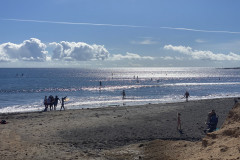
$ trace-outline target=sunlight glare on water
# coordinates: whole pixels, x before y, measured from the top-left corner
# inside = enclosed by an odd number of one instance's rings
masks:
[[[0,112],[33,111],[38,111],[43,109],[43,98],[50,95],[62,97],[67,96],[71,99],[66,104],[67,107],[72,109],[85,108],[102,107],[112,105],[135,105],[153,103],[159,103],[180,102],[185,100],[181,98],[187,89],[190,93],[190,100],[227,97],[235,97],[240,96],[240,70],[236,69],[197,68],[113,68],[91,69],[30,69],[13,69],[0,69],[0,83],[2,84],[0,90]],[[127,99],[122,100],[122,91],[125,90]],[[100,81],[102,85],[100,87]]]

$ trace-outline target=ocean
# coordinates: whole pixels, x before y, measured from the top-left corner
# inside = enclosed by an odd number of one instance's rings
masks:
[[[65,103],[65,107],[68,109],[95,108],[111,106],[125,106],[162,103],[181,102],[186,100],[182,97],[187,90],[190,94],[189,100],[194,100],[233,97],[240,97],[240,69],[199,68],[107,68],[99,69],[55,68],[0,68],[0,113],[17,112],[42,111],[44,108],[43,101],[45,96],[56,95],[60,98],[67,96],[70,100]],[[126,99],[122,99],[122,91],[125,90],[126,95]],[[57,109],[61,109],[59,103]]]

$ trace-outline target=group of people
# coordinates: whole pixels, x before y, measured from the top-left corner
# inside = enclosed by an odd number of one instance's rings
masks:
[[[65,110],[64,103],[64,102],[67,97],[67,96],[62,98],[61,100],[57,97],[59,96],[55,96],[55,99],[51,94],[49,97],[45,96],[44,100],[44,104],[45,108],[44,111],[48,111],[47,110],[49,106],[51,112],[51,110],[56,110],[58,103],[59,101],[61,104],[60,112],[62,109]]]

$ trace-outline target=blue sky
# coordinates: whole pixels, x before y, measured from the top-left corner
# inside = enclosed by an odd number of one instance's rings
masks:
[[[119,1],[115,0],[25,0],[18,1],[16,0],[0,1],[0,67],[240,67],[240,9],[239,11],[240,1],[236,0],[203,0],[199,1],[189,0],[123,0]]]

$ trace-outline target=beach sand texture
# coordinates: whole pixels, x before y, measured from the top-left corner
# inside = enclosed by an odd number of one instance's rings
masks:
[[[219,121],[218,126],[221,126],[234,104],[233,98],[226,98],[224,99],[215,99],[163,104],[151,104],[139,106],[128,106],[88,109],[57,111],[46,112],[1,114],[0,119],[4,119],[9,123],[0,125],[0,155],[1,159],[65,159],[162,159],[161,156],[165,159],[181,159],[185,156],[181,156],[183,152],[187,152],[191,153],[191,150],[204,150],[211,144],[212,136],[203,139],[207,141],[207,145],[203,148],[201,139],[205,136],[204,132],[207,115],[214,108],[219,116]],[[182,121],[183,135],[177,131],[177,113],[180,112]],[[157,152],[161,147],[165,149],[165,153]],[[193,159],[199,159],[192,155]],[[216,134],[222,131],[220,129]]]

